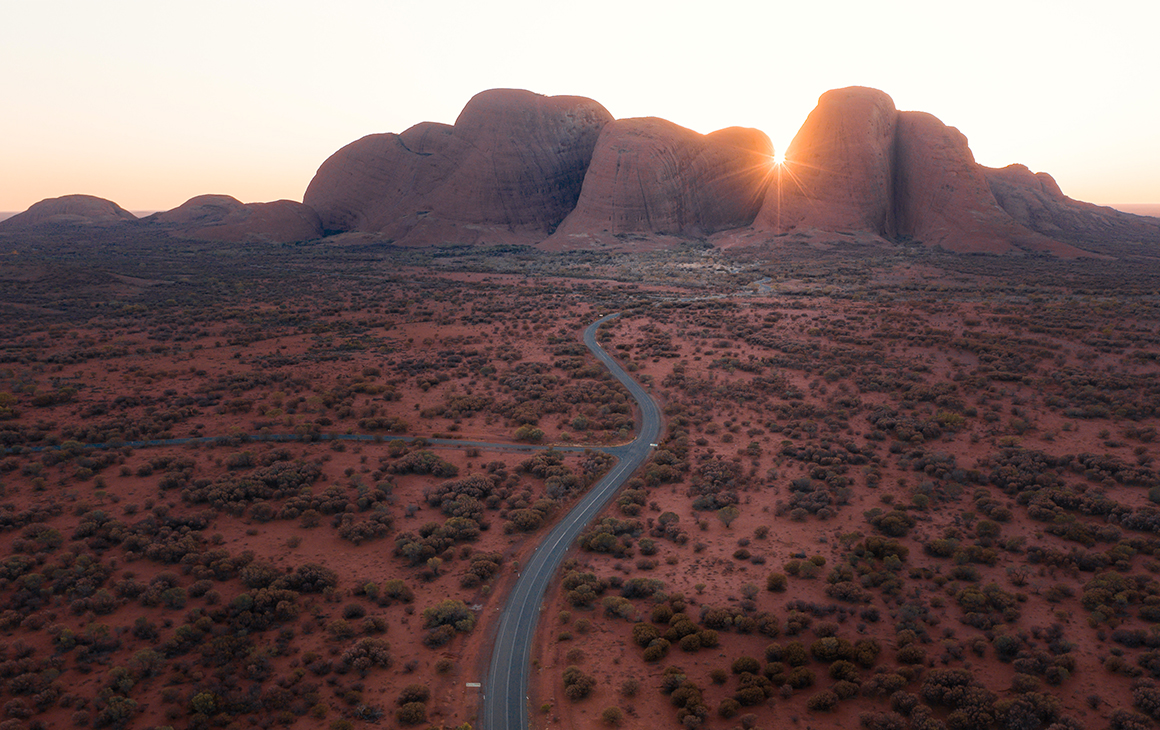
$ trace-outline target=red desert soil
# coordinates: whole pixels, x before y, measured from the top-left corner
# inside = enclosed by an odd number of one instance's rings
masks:
[[[1083,321],[1077,307],[1029,308],[996,301],[913,301],[882,306],[816,297],[807,302],[758,297],[618,320],[607,343],[666,399],[670,430],[657,459],[592,534],[594,545],[635,519],[641,526],[593,549],[577,548],[567,571],[591,574],[592,600],[559,587],[544,614],[534,704],[545,727],[595,728],[623,713],[629,727],[658,717],[697,718],[701,727],[768,726],[801,721],[812,727],[877,726],[898,702],[878,678],[901,676],[899,689],[925,700],[933,695],[934,670],[966,668],[1002,705],[1030,690],[1054,695],[1052,715],[1068,714],[1086,727],[1133,703],[1132,682],[1107,682],[1108,669],[1152,622],[1101,609],[1095,584],[1110,560],[1075,569],[1103,549],[1151,552],[1157,542],[1101,520],[1085,522],[1056,498],[1052,513],[1026,520],[1028,508],[992,469],[1023,454],[1099,454],[1097,472],[1072,466],[1063,484],[1137,515],[1156,513],[1143,486],[1157,484],[1151,465],[1155,415],[1122,419],[1113,439],[1101,405],[1084,413],[1080,401],[1115,402],[1122,378],[1154,394],[1156,323],[1107,315],[1090,320],[1100,335],[1079,337],[1067,329]],[[804,655],[814,681],[806,688],[781,687],[788,672],[770,664],[792,640],[811,650],[826,635],[853,642],[873,636],[882,648],[877,660],[849,670],[859,692],[826,676],[837,655]],[[852,578],[868,588],[885,578],[867,558],[866,539],[878,534],[909,548],[882,596],[867,590],[832,591]],[[711,647],[671,648],[651,661],[643,660],[633,626],[650,625],[671,641],[711,626],[718,632]],[[741,655],[754,657],[762,669],[750,675],[768,698],[746,707],[734,663]],[[769,576],[816,554],[823,567],[812,577],[790,576],[786,592],[766,590]],[[718,496],[732,487],[739,512],[729,523],[712,508],[696,509],[695,495],[714,482],[707,494]],[[1097,339],[1140,330],[1154,343],[1117,357]],[[1017,610],[996,620],[980,619],[971,597],[989,592]],[[814,515],[789,509],[794,497],[841,484]],[[875,508],[910,516],[912,529],[875,529],[865,517]],[[568,666],[595,680],[586,698],[572,703],[564,679]],[[660,581],[653,597],[624,602],[626,583],[639,577]],[[702,468],[719,457],[734,467],[728,485]],[[1070,678],[1035,671],[1036,661],[1061,662]],[[735,626],[738,617],[773,616],[764,628]],[[955,541],[943,558],[924,548],[942,537]],[[1105,382],[1093,388],[1068,381],[1080,373]],[[1037,377],[1026,377],[1029,360],[1051,365]],[[682,629],[667,617],[675,611],[691,618]],[[909,424],[892,412],[901,406],[915,411]],[[663,692],[666,671],[684,678]],[[851,699],[827,699],[823,693],[854,691]],[[981,564],[961,550],[974,543]],[[660,471],[657,464],[679,465],[674,474]],[[1130,677],[1140,670],[1117,660]],[[870,457],[850,464],[851,453]],[[884,412],[894,427],[882,430]]]
[[[159,248],[82,250],[64,264],[23,249],[28,276],[5,275],[0,364],[0,727],[457,727],[474,723],[498,611],[525,555],[610,462],[601,453],[441,447],[400,437],[472,439],[497,443],[611,445],[631,439],[635,415],[627,395],[581,346],[580,331],[602,313],[623,311],[599,337],[663,405],[667,427],[658,449],[572,552],[542,611],[531,706],[535,728],[684,727],[1143,727],[1158,706],[1160,480],[1155,470],[1160,324],[1152,278],[1126,267],[1098,274],[1087,264],[951,256],[828,240],[816,247],[784,238],[717,251],[696,240],[671,251],[626,254],[467,250],[426,253],[356,245],[247,250],[168,242]],[[194,436],[210,442],[140,447],[127,442]],[[279,443],[251,439],[274,433],[296,437]]]

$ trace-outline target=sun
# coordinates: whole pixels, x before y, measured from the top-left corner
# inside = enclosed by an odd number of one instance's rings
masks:
[[[776,166],[780,166],[786,163],[785,153],[781,151],[776,151],[773,156],[773,164]]]

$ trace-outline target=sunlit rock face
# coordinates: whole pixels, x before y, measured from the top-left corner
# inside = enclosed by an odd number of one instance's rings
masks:
[[[575,206],[599,133],[612,117],[601,105],[587,98],[567,96],[545,97],[527,91],[506,89],[481,92],[469,102],[453,125],[421,123],[400,134],[372,134],[341,149],[323,163],[305,193],[304,202],[318,212],[326,231],[372,231],[408,244],[438,243],[445,239],[460,243],[501,239],[507,234],[525,234],[534,241],[549,234]]]
[[[1160,242],[1160,219],[1138,216],[1072,199],[1063,194],[1055,180],[1047,172],[1033,173],[1024,165],[1014,164],[1003,168],[982,168],[991,191],[999,205],[1017,222],[1045,236],[1061,236],[1078,240],[1095,240],[1106,239]]]
[[[686,235],[700,235],[751,224],[759,208],[770,176],[773,148],[767,135],[754,129],[728,128],[705,136],[662,119],[649,117],[618,120],[605,126],[597,143],[576,207],[560,227],[559,235],[590,233],[652,233]]]
[[[142,221],[147,224],[159,226],[178,236],[195,239],[237,243],[256,242],[287,243],[319,238],[322,234],[321,222],[316,212],[304,204],[286,200],[263,203],[244,204],[231,196],[223,195],[202,195],[191,199],[175,209],[155,214]]]
[[[19,231],[39,226],[58,225],[106,226],[120,224],[137,220],[135,216],[114,202],[94,196],[77,194],[43,200],[33,205],[27,210],[0,222],[0,231]]]
[[[879,235],[894,234],[893,155],[897,113],[892,99],[882,91],[861,87],[851,87],[825,92],[786,151],[784,164],[776,172],[776,183],[767,188],[764,204],[756,222],[758,228],[780,232],[803,228],[837,231],[863,231]]]

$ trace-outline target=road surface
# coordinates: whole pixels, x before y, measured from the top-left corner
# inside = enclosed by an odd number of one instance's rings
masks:
[[[629,391],[637,403],[641,414],[641,429],[634,441],[618,450],[619,461],[548,534],[525,565],[509,597],[501,617],[488,675],[484,685],[478,725],[485,730],[526,730],[529,726],[528,690],[531,649],[544,595],[564,556],[576,538],[630,476],[647,458],[660,432],[660,411],[654,400],[596,343],[596,331],[601,323],[620,315],[616,313],[600,318],[585,330],[584,343],[589,349]]]

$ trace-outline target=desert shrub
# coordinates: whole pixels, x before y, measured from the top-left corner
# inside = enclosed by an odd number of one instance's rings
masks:
[[[838,696],[833,691],[825,690],[812,695],[807,701],[807,705],[808,709],[818,712],[826,712],[835,708],[839,702]]]
[[[99,709],[94,720],[94,727],[110,727],[117,729],[125,727],[138,712],[138,703],[127,697],[114,695],[107,698],[103,707]]]
[[[577,701],[588,696],[595,687],[596,681],[593,677],[585,674],[577,667],[573,665],[566,668],[563,673],[563,681],[565,692],[565,696],[572,701]]]
[[[847,640],[831,636],[818,639],[810,645],[810,653],[814,658],[827,663],[842,659],[848,658],[854,655],[854,645]]]
[[[1145,684],[1141,684],[1134,687],[1132,692],[1133,704],[1136,708],[1140,710],[1155,720],[1160,718],[1160,690],[1154,686]]]
[[[859,723],[867,730],[905,730],[907,726],[905,718],[895,712],[862,712],[859,716]]]
[[[366,614],[366,609],[362,604],[356,603],[349,603],[344,606],[342,610],[342,619],[355,619],[364,617]]]
[[[933,669],[925,675],[921,689],[921,695],[929,704],[949,707],[952,711],[948,721],[957,725],[981,727],[985,727],[996,721],[995,695],[986,689],[974,679],[969,671],[960,669]]]
[[[456,466],[438,456],[433,452],[424,449],[410,452],[388,466],[388,470],[395,474],[428,474],[439,477],[448,478],[456,476],[458,471]]]
[[[781,651],[781,660],[787,664],[794,667],[803,666],[809,662],[809,653],[805,646],[799,641],[792,641],[785,646]]]
[[[613,706],[604,709],[601,714],[601,722],[606,725],[611,726],[619,726],[623,720],[624,714],[622,710],[618,707]]]
[[[785,683],[794,689],[803,689],[812,686],[815,682],[815,676],[813,671],[804,666],[799,666],[790,671],[787,675]]]
[[[840,659],[832,663],[829,667],[828,672],[830,677],[835,680],[844,681],[857,682],[859,678],[859,673],[856,665],[849,661],[844,659]]]
[[[780,633],[780,622],[776,615],[770,612],[762,612],[751,618],[754,623],[754,629],[761,634],[770,638],[776,638]],[[735,624],[740,632],[746,633],[745,629],[747,625],[746,621],[749,617],[742,617],[742,621],[735,621]]]
[[[1118,709],[1113,711],[1109,717],[1111,730],[1148,730],[1153,726],[1148,717],[1126,709]]]
[[[630,599],[651,597],[663,589],[664,583],[658,579],[638,577],[634,577],[625,581],[621,588],[621,596]]]
[[[897,659],[900,664],[921,664],[925,662],[926,656],[926,650],[917,644],[910,644],[899,649],[897,653]]]
[[[761,671],[761,666],[755,658],[743,655],[734,660],[731,666],[731,671],[735,674],[741,674],[745,672],[756,674]]]
[[[634,625],[632,631],[633,640],[641,647],[646,647],[654,640],[660,636],[660,631],[650,623],[641,622]]]
[[[888,512],[884,512],[878,508],[874,508],[866,514],[866,520],[888,537],[904,537],[915,524],[915,518],[904,511],[894,509]]]
[[[678,643],[682,650],[688,652],[697,652],[702,646],[700,638],[697,633],[692,633],[681,637]]]
[[[631,620],[636,610],[634,605],[627,599],[617,596],[605,596],[601,602],[607,616],[613,617],[617,617]]]
[[[375,638],[364,638],[357,641],[340,655],[339,661],[342,671],[353,670],[363,674],[375,667],[380,667],[384,668],[390,666],[392,660],[389,643],[381,639]]]
[[[400,579],[391,579],[383,583],[379,591],[380,603],[384,597],[388,599],[399,600],[408,603],[412,602],[414,599],[413,591]]]
[[[842,581],[828,585],[825,591],[827,595],[841,601],[858,604],[864,604],[869,603],[872,599],[872,594],[864,588],[852,581]]]
[[[981,587],[969,586],[957,593],[955,598],[963,612],[963,622],[973,627],[985,630],[1001,623],[1010,623],[1019,618],[1020,613],[1016,596],[1004,591],[994,582]]]
[[[516,441],[531,443],[538,443],[542,441],[545,435],[544,431],[529,424],[524,424],[517,429],[514,436]]]
[[[404,704],[396,710],[396,719],[401,723],[405,725],[417,725],[427,721],[427,708],[424,702],[415,701]]]
[[[369,541],[381,538],[388,535],[393,525],[393,519],[387,512],[377,512],[363,520],[355,520],[354,515],[346,514],[336,517],[336,524],[338,537],[357,546]]]
[[[717,714],[724,719],[729,719],[735,716],[739,713],[742,706],[740,702],[733,698],[725,698],[718,704]]]
[[[272,584],[274,588],[291,590],[301,593],[323,593],[326,589],[336,587],[338,580],[337,573],[321,565],[309,563],[299,567],[292,573],[284,575]]]
[[[671,645],[669,641],[663,638],[656,638],[644,650],[643,657],[646,662],[654,662],[658,661],[666,656]]]
[[[396,704],[401,706],[411,702],[415,702],[426,703],[430,697],[430,691],[425,685],[419,684],[412,684],[407,686],[401,691],[396,700]]]
[[[783,592],[786,590],[788,581],[787,576],[783,573],[772,573],[767,576],[766,585],[766,590],[773,592]]]
[[[423,611],[424,626],[429,629],[447,625],[451,626],[457,631],[463,633],[469,632],[473,629],[475,621],[475,615],[466,604],[459,600],[453,599],[446,599],[428,608]]]

